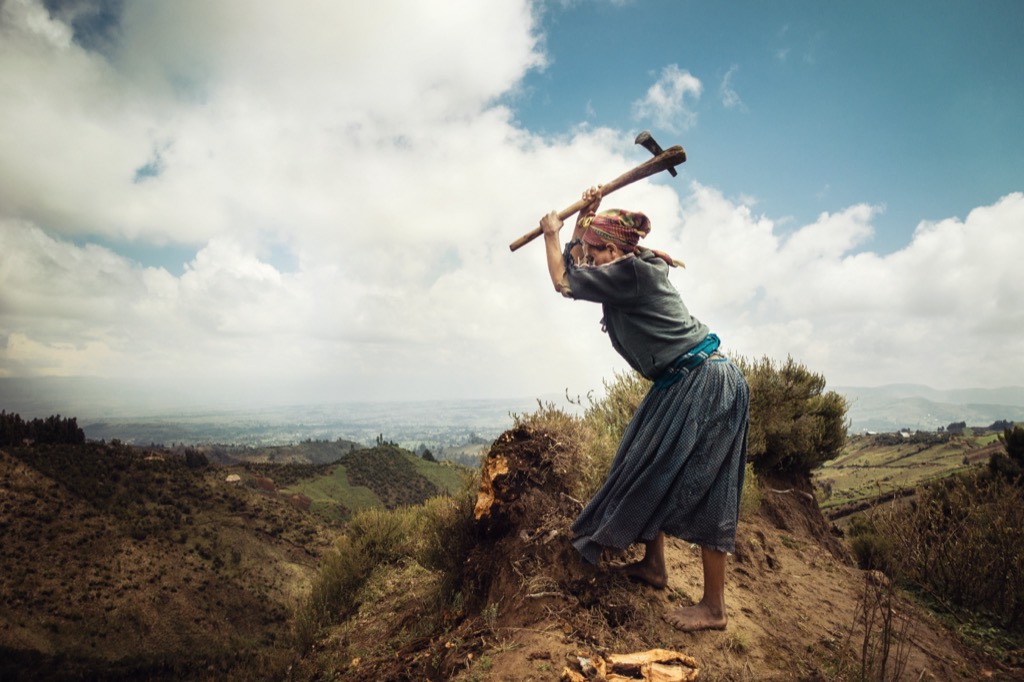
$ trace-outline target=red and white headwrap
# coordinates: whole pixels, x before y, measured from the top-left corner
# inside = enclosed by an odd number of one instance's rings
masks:
[[[651,222],[645,214],[621,209],[609,209],[593,215],[584,216],[580,223],[584,230],[581,241],[591,245],[600,246],[609,243],[615,244],[625,253],[633,253],[637,251],[639,239],[647,236],[651,229]],[[666,253],[651,250],[673,267],[679,264]]]

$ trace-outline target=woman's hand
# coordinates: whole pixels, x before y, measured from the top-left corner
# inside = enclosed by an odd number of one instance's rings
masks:
[[[557,236],[563,225],[563,221],[558,216],[557,212],[553,210],[541,219],[540,224],[542,231],[546,236]]]
[[[591,213],[596,213],[600,205],[602,197],[601,186],[599,185],[589,188],[583,192],[582,199],[586,204],[579,212],[581,216]]]

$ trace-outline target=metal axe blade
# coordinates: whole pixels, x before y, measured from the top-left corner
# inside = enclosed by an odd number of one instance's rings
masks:
[[[635,144],[641,145],[649,151],[655,157],[663,153],[663,149],[648,131],[644,130],[635,138]],[[678,175],[675,168],[671,167],[666,170],[674,177]]]

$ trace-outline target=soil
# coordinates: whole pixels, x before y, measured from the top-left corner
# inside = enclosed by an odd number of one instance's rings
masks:
[[[441,636],[408,637],[385,653],[374,653],[388,637],[381,629],[381,620],[404,623],[406,630],[425,606],[411,584],[389,590],[389,596],[339,631],[345,650],[367,652],[335,666],[333,674],[345,680],[424,679],[519,681],[560,679],[565,669],[581,672],[580,660],[664,648],[696,658],[700,680],[837,680],[882,679],[935,680],[1024,679],[1024,670],[989,660],[967,648],[926,611],[888,585],[883,575],[857,570],[843,542],[821,514],[807,481],[765,481],[760,509],[741,518],[735,555],[730,555],[726,593],[729,621],[725,631],[681,633],[662,619],[666,611],[700,600],[702,583],[699,548],[669,537],[665,550],[669,576],[667,589],[657,589],[631,580],[610,566],[639,557],[638,549],[605,556],[597,567],[585,564],[570,544],[568,530],[583,504],[572,496],[578,454],[555,434],[523,427],[504,433],[488,453],[477,511],[480,537],[466,564],[463,612]],[[886,657],[876,645],[884,640],[892,644]],[[886,662],[885,676],[876,677],[882,659]],[[860,677],[873,663],[875,675]],[[872,631],[865,635],[865,612]],[[887,629],[882,614],[891,614]]]

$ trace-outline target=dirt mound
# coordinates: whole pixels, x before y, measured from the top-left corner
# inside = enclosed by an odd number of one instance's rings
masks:
[[[559,443],[552,434],[523,427],[503,433],[493,445],[483,465],[481,488],[475,511],[480,539],[468,558],[466,574],[472,582],[467,591],[475,602],[483,604],[515,604],[517,611],[530,610],[531,601],[550,588],[573,585],[593,579],[594,572],[581,563],[569,541],[568,526],[583,505],[572,496],[573,484],[571,474],[575,469],[578,454],[567,444]],[[525,580],[535,588],[526,592],[525,599],[516,599]]]
[[[504,434],[487,455],[484,479],[491,478],[497,501],[481,519],[487,532],[470,559],[474,572],[481,577],[479,602],[492,638],[507,644],[486,655],[492,658],[486,680],[547,680],[582,656],[605,656],[665,647],[695,657],[703,679],[844,679],[860,665],[879,665],[879,642],[864,630],[865,619],[878,631],[872,612],[882,593],[868,575],[853,566],[848,549],[821,513],[807,480],[764,480],[760,512],[741,519],[735,556],[730,557],[727,598],[731,610],[727,631],[681,634],[662,620],[664,611],[699,600],[702,587],[699,548],[670,538],[665,548],[670,577],[665,591],[634,583],[609,567],[634,555],[607,553],[598,568],[585,565],[570,544],[570,525],[583,506],[571,497],[579,454],[555,434],[523,428]],[[1011,671],[998,672],[974,660],[924,611],[901,599],[891,605],[900,614],[905,642],[887,663],[890,677],[897,666],[908,679],[962,680],[1013,675]],[[499,461],[508,473],[492,476]]]

